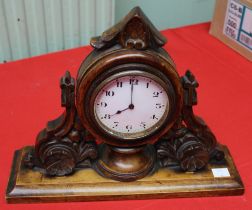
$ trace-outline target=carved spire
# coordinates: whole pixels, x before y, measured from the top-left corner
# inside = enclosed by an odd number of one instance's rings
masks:
[[[116,44],[120,44],[124,48],[133,48],[141,50],[154,47],[162,47],[166,43],[166,39],[155,27],[145,15],[139,7],[135,7],[129,12],[127,16],[117,24],[106,31],[100,36],[92,38],[90,43],[94,48],[99,49],[107,48],[112,46]]]

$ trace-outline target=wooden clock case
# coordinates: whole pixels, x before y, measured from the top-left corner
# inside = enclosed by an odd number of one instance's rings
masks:
[[[196,116],[193,111],[193,106],[197,104],[197,95],[196,90],[198,83],[193,75],[189,70],[182,78],[177,73],[175,65],[169,54],[161,47],[166,43],[166,39],[152,24],[138,6],[136,7],[120,22],[100,36],[92,39],[91,44],[94,49],[81,65],[76,80],[67,71],[60,81],[60,86],[62,91],[61,104],[65,108],[65,112],[55,120],[48,122],[47,126],[37,136],[35,147],[29,147],[16,152],[12,173],[7,191],[7,201],[13,202],[56,201],[81,200],[96,200],[161,197],[178,197],[210,195],[226,195],[243,193],[243,186],[238,173],[226,148],[218,144],[214,135],[202,119]],[[133,139],[119,139],[99,128],[95,120],[93,104],[98,85],[119,73],[129,72],[136,70],[141,70],[141,74],[153,75],[163,82],[171,104],[171,109],[165,121],[156,132],[145,137]],[[231,179],[225,179],[223,183],[211,176],[211,166],[218,167],[225,167],[232,171]],[[107,192],[100,194],[98,188],[93,195],[84,192],[100,183],[108,183]],[[118,188],[128,184],[132,188],[129,192],[123,195],[118,192]],[[56,194],[50,186],[55,186],[55,180],[62,193]],[[139,183],[144,188],[148,186],[156,190],[147,190],[139,189]],[[42,176],[46,179],[46,183],[33,177]],[[30,186],[26,186],[27,177],[31,177]],[[71,194],[65,187],[66,185],[73,187]],[[92,174],[87,181],[83,176]],[[160,184],[153,182],[153,180],[159,180]],[[29,188],[34,184],[33,191]],[[164,185],[166,189],[162,191]]]

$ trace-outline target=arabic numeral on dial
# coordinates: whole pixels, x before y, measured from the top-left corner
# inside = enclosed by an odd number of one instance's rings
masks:
[[[160,103],[156,103],[156,105],[155,105],[157,109],[160,109],[165,106]]]
[[[153,114],[151,118],[154,119],[158,120],[158,119],[154,113],[154,116]]]
[[[114,91],[105,91],[105,95],[108,96],[114,96],[115,95]]]
[[[128,132],[131,130],[132,130],[133,126],[131,125],[126,125],[126,128]]]
[[[98,105],[96,106],[107,107],[107,103],[105,102],[101,102],[96,104]]]
[[[122,88],[123,84],[123,82],[117,81],[117,87],[118,87]]]
[[[130,79],[130,84],[137,85],[138,85],[138,82],[140,82],[136,79]]]
[[[113,122],[113,124],[114,124],[112,128],[118,127],[119,123],[120,122]]]
[[[153,92],[153,97],[159,97],[159,96],[162,92],[163,91],[158,92],[157,91]]]
[[[145,122],[141,122],[140,125],[140,127],[144,128],[145,130],[146,128],[146,123]]]
[[[110,114],[106,114],[102,117],[100,118],[103,119],[110,119],[111,117],[111,115]]]

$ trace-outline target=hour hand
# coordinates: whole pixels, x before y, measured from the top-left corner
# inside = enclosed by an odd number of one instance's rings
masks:
[[[120,114],[125,111],[129,109],[132,109],[130,110],[134,109],[134,105],[132,104],[131,103],[128,107],[122,110],[119,110],[115,113],[109,116],[113,116],[119,114]]]

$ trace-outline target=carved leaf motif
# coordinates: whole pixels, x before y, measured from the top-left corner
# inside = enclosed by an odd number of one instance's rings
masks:
[[[166,167],[170,165],[174,165],[175,155],[176,157],[176,152],[173,147],[170,143],[170,141],[168,140],[162,139],[164,140],[159,141],[155,146],[157,150],[157,156],[160,161],[161,167]]]
[[[95,142],[93,141],[88,142],[82,141],[79,146],[78,162],[80,162],[86,159],[96,159],[98,155],[97,147]]]
[[[157,154],[158,158],[163,158],[167,157],[174,158],[175,156],[175,151],[173,147],[172,146],[169,141],[162,141],[156,146],[157,148]]]

